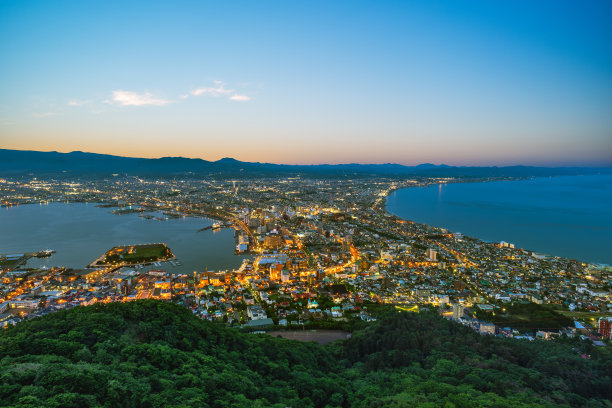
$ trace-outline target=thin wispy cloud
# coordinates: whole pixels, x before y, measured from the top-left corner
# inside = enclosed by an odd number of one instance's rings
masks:
[[[117,90],[112,92],[113,96],[111,101],[106,101],[107,103],[116,104],[123,106],[146,106],[150,105],[155,106],[163,106],[169,104],[171,101],[163,99],[156,97],[148,92],[140,93],[129,91],[121,90]]]
[[[179,95],[173,100],[165,99],[148,92],[138,92],[123,90],[116,90],[112,91],[112,98],[101,101],[107,105],[130,106],[163,106],[171,103],[196,97],[219,97],[226,98],[231,101],[242,102],[252,101],[252,97],[247,95],[232,87],[228,87],[223,81],[215,80],[211,86],[195,88],[187,93]],[[104,109],[101,110],[97,102],[90,100],[85,100],[71,99],[66,102],[67,106],[74,107],[89,106],[96,109],[91,113],[102,113]],[[33,115],[39,117],[52,116],[54,113],[49,112]]]
[[[234,94],[229,99],[233,101],[239,101],[243,102],[252,100],[250,99],[252,98],[246,95]]]
[[[91,104],[91,101],[89,100],[69,100],[67,103],[68,106],[75,107],[82,106],[86,105]]]
[[[196,96],[198,96],[206,94],[213,96],[218,96],[235,92],[233,89],[228,89],[224,88],[224,85],[220,85],[216,87],[200,88],[191,91],[191,95]]]
[[[241,94],[235,93],[238,92],[234,89],[226,88],[224,82],[218,80],[214,81],[215,86],[207,87],[202,87],[192,90],[189,94],[180,96],[183,100],[191,96],[211,96],[215,97],[224,96],[233,101],[248,101],[252,99],[249,96]]]

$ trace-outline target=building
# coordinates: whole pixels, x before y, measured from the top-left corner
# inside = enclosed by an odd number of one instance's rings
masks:
[[[531,295],[530,298],[530,300],[534,303],[538,304],[542,304],[543,302],[543,301],[539,296],[535,295]]]
[[[200,281],[200,285],[207,285],[220,286],[225,284],[226,280],[225,273],[221,272],[206,272],[201,275]]]
[[[426,299],[430,297],[431,293],[431,289],[416,288],[411,291],[414,296],[422,299]],[[378,275],[380,280],[381,278],[382,280],[382,275]]]
[[[261,318],[263,319],[252,320],[247,324],[252,327],[257,327],[273,325],[274,324],[273,319],[269,318]]]
[[[11,308],[22,308],[35,309],[39,306],[40,300],[36,299],[32,299],[24,300],[18,298],[18,299],[8,301]]]
[[[559,333],[558,332],[554,332],[542,330],[538,330],[536,333],[536,338],[540,338],[545,340],[549,340],[553,338],[554,337],[558,337],[559,335]]]
[[[291,275],[289,271],[285,270],[284,269],[281,273],[281,282],[286,283],[290,281]]]
[[[248,236],[244,235],[240,235],[238,238],[238,242],[236,246],[236,251],[239,252],[244,252],[248,250],[249,240]]]
[[[247,314],[250,319],[253,320],[267,319],[267,315],[263,308],[257,305],[247,306]]]
[[[437,259],[437,251],[433,249],[429,248],[428,247],[426,255],[430,260],[435,262]]]
[[[463,318],[464,312],[465,309],[463,305],[459,304],[454,304],[452,309],[453,311],[453,319],[456,320]]]
[[[603,337],[607,339],[611,339],[612,337],[612,317],[601,317],[599,320],[599,332]]]
[[[277,249],[281,247],[282,247],[283,243],[282,237],[278,235],[267,235],[264,239],[263,246],[267,248]]]
[[[496,329],[495,331],[496,327],[494,324],[490,323],[481,322],[480,325],[479,330],[481,334],[486,334],[495,335]]]

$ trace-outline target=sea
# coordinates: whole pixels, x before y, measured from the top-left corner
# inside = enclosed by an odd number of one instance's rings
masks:
[[[584,262],[612,265],[612,175],[592,175],[588,176],[567,176],[540,178],[524,180],[437,184],[424,187],[412,187],[398,190],[389,195],[387,202],[387,211],[404,219],[443,228],[469,236],[492,242],[506,241],[518,247],[544,254],[574,259]]]
[[[49,258],[31,258],[25,266],[30,267],[41,267],[64,266],[77,269],[83,268],[113,246],[152,243],[165,243],[179,260],[180,265],[166,262],[148,267],[148,269],[163,269],[171,273],[193,273],[193,271],[216,270],[229,270],[237,268],[241,265],[243,257],[234,255],[235,243],[233,229],[197,231],[214,223],[211,219],[198,217],[170,218],[166,220],[146,219],[135,213],[117,215],[111,212],[114,208],[101,208],[91,203],[62,203],[55,202],[47,204],[29,204],[4,208],[0,208],[0,254],[13,254],[51,249],[57,251]],[[163,218],[162,213],[143,213]]]

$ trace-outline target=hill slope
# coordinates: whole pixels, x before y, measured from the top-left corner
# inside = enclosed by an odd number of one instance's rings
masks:
[[[604,350],[583,350],[593,354],[590,360],[581,359],[572,346],[586,348],[587,344],[527,343],[479,336],[466,328],[444,320],[432,313],[419,314],[384,312],[379,321],[357,330],[350,340],[325,347],[239,332],[197,318],[181,306],[153,301],[139,301],[125,304],[97,305],[60,312],[22,323],[0,334],[0,406],[39,407],[169,407],[174,406],[221,407],[284,406],[299,407],[441,406],[450,407],[498,406],[512,407],[565,405],[599,407],[609,406],[612,393],[610,354]]]

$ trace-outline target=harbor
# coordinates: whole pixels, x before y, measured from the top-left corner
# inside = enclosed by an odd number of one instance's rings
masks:
[[[235,269],[241,266],[243,257],[234,255],[236,241],[233,228],[223,228],[216,230],[214,234],[196,232],[204,227],[213,226],[214,221],[209,218],[192,216],[159,222],[138,217],[141,213],[125,214],[118,216],[110,212],[109,207],[99,207],[95,205],[82,203],[51,203],[47,205],[29,205],[15,206],[0,213],[0,223],[3,227],[3,234],[0,238],[0,246],[5,254],[29,255],[11,268],[51,268],[55,267],[84,268],[105,251],[114,246],[129,245],[136,243],[163,242],[170,248],[176,259],[163,263],[179,273],[188,273],[206,268],[213,270]],[[31,254],[48,247],[56,251],[51,256],[41,257],[30,257]],[[0,261],[0,268],[10,262]],[[10,259],[11,264],[16,260]]]
[[[25,266],[28,260],[32,258],[46,258],[51,256],[56,251],[49,249],[39,251],[35,252],[31,252],[11,254],[0,255],[0,270],[13,270]]]

